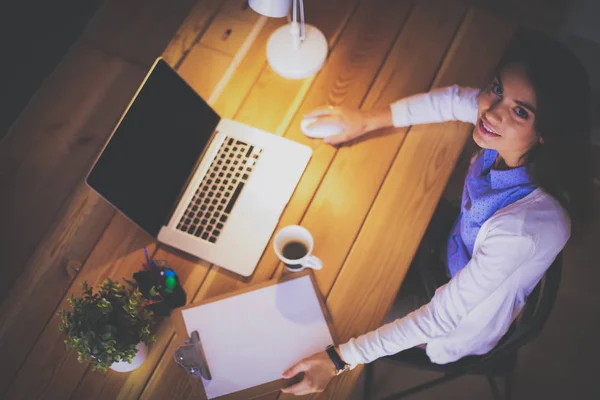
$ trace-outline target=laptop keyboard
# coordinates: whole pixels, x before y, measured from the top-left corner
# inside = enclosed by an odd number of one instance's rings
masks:
[[[213,160],[209,168],[177,226],[177,229],[212,243],[216,243],[244,186],[252,173],[256,163],[260,157],[262,149],[232,138],[226,137]]]

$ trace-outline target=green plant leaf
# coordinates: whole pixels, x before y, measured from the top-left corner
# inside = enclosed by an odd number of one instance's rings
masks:
[[[97,287],[95,294],[91,287],[82,285],[85,293],[80,297],[75,297],[72,293],[68,301],[73,311],[62,309],[57,312],[60,322],[58,329],[66,334],[65,346],[76,351],[81,362],[89,362],[94,370],[105,372],[112,363],[121,360],[131,360],[137,353],[136,345],[141,341],[150,342],[156,338],[151,333],[155,324],[153,311],[143,306],[145,300],[138,288],[130,288],[108,279],[101,284]]]

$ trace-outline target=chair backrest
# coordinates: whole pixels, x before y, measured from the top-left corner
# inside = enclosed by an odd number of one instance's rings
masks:
[[[482,357],[482,362],[492,359],[501,358],[505,355],[514,353],[517,349],[538,336],[545,324],[550,314],[557,296],[562,270],[562,251],[547,270],[542,278],[534,290],[528,297],[524,308],[520,317],[513,325],[509,331],[496,347],[487,354]]]

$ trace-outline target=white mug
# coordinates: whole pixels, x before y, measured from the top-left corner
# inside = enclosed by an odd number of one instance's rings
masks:
[[[274,248],[275,252],[279,258],[285,265],[288,270],[295,272],[301,271],[306,268],[310,268],[318,270],[323,267],[322,261],[318,258],[312,255],[313,247],[314,243],[313,238],[309,231],[304,227],[297,225],[291,225],[281,229],[276,235],[274,241]],[[294,252],[298,254],[298,257],[289,258]],[[288,257],[284,256],[285,253]]]

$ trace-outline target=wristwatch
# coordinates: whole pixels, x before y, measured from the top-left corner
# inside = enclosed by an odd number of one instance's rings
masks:
[[[350,365],[343,361],[342,359],[335,349],[334,345],[329,345],[326,349],[326,351],[328,355],[332,361],[335,366],[336,370],[336,375],[339,375],[349,369]]]

